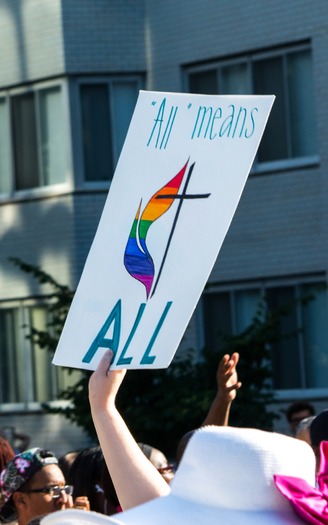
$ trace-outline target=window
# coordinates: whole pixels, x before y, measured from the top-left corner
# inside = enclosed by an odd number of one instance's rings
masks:
[[[287,312],[281,318],[279,330],[283,336],[271,346],[273,381],[274,389],[281,390],[319,388],[327,388],[328,356],[328,334],[326,328],[328,316],[327,290],[326,285],[322,283],[304,283],[280,286],[256,287],[238,290],[205,293],[203,297],[203,305],[205,336],[206,346],[217,352],[222,346],[222,336],[240,333],[249,325],[256,313],[260,303],[263,299],[267,308],[276,311],[282,308]]]
[[[48,319],[48,311],[45,306],[29,305],[20,305],[19,307],[5,308],[0,308],[0,404],[23,404],[27,406],[31,403],[42,403],[57,398],[61,390],[77,381],[80,372],[74,371],[69,372],[65,369],[51,365],[52,356],[46,351],[34,344],[26,337],[29,332],[29,326],[42,330],[46,328]]]
[[[0,342],[1,364],[0,399],[0,403],[15,403],[21,401],[24,397],[25,385],[21,378],[18,368],[24,370],[25,366],[22,357],[22,348],[19,347],[17,339],[17,326],[18,324],[17,313],[14,309],[0,310]]]
[[[10,193],[11,189],[11,153],[9,135],[8,131],[9,127],[9,119],[8,104],[4,98],[0,98],[0,193]]]
[[[0,193],[10,193],[15,191],[32,189],[44,186],[48,186],[65,182],[66,178],[66,135],[61,86],[60,85],[24,91],[0,94]]]
[[[111,181],[125,138],[137,99],[140,84],[139,80],[106,79],[102,80],[80,80],[79,89],[83,153],[84,178],[85,182],[94,182]]]
[[[256,162],[257,167],[270,163],[272,168],[274,163],[284,162],[294,167],[296,158],[302,163],[313,161],[317,154],[316,125],[313,78],[311,50],[308,44],[254,54],[231,60],[225,60],[206,66],[200,66],[187,69],[188,87],[190,92],[209,94],[217,93],[224,94],[275,94],[276,98],[260,145]]]

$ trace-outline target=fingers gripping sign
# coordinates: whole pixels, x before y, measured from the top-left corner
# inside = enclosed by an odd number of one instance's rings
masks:
[[[116,396],[126,373],[126,369],[120,370],[111,370],[110,367],[114,354],[111,350],[107,350],[104,354],[97,368],[90,378],[89,385],[89,396],[91,407],[91,409],[109,406],[115,406]]]

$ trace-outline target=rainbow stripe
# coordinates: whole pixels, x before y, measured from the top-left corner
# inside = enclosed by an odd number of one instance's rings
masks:
[[[153,261],[146,244],[146,239],[148,231],[152,224],[160,217],[169,210],[179,190],[187,167],[188,161],[177,175],[151,197],[143,211],[140,218],[142,199],[140,202],[129,236],[124,255],[124,263],[125,267],[131,276],[142,283],[145,286],[147,299],[149,297],[155,274],[155,269]]]

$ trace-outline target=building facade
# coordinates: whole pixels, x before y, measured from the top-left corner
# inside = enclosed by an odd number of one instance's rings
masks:
[[[256,159],[236,213],[208,283],[178,352],[189,346],[201,353],[203,346],[219,346],[218,332],[237,333],[249,324],[261,300],[270,309],[297,302],[284,321],[291,336],[277,344],[272,353],[273,387],[281,404],[276,407],[278,414],[292,399],[309,398],[319,411],[328,401],[328,308],[326,287],[328,264],[328,153],[325,146],[328,119],[327,94],[328,6],[326,0],[249,0],[188,0],[162,1],[137,0],[0,0],[0,427],[12,426],[31,434],[33,443],[44,438],[59,454],[88,442],[84,435],[60,418],[40,413],[41,402],[53,400],[61,389],[75,378],[51,366],[50,357],[25,338],[29,326],[45,327],[49,291],[14,266],[8,259],[12,256],[42,268],[60,282],[75,290],[98,223],[134,107],[140,89],[202,93],[276,94],[276,101]],[[284,430],[284,415],[276,428]],[[298,301],[303,297],[311,296],[311,301]]]

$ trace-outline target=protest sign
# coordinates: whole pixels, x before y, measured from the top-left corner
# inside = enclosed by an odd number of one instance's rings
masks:
[[[91,248],[53,360],[54,364],[78,368],[95,369],[106,348],[111,348],[115,354],[112,368],[164,368],[170,364],[211,271],[231,222],[256,153],[274,100],[274,96],[240,96],[198,95],[141,91],[95,237]]]

